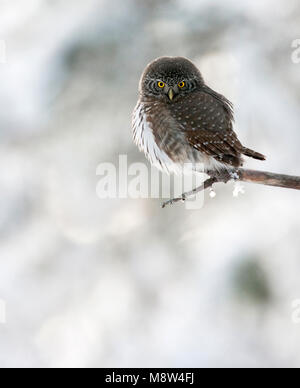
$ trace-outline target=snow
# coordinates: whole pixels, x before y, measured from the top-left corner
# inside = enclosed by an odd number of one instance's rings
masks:
[[[240,194],[245,194],[245,189],[244,185],[241,184],[241,182],[235,182],[234,184],[233,197],[239,197]]]
[[[209,195],[211,199],[212,197],[212,199],[216,197],[217,194],[216,193],[213,189],[210,189]]]

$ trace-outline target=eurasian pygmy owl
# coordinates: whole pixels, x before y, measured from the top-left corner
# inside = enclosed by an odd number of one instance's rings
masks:
[[[198,68],[188,59],[180,57],[162,57],[149,64],[144,71],[139,84],[139,99],[133,114],[133,134],[135,142],[154,166],[166,172],[180,172],[185,164],[202,164],[205,171],[233,168],[243,166],[242,154],[260,160],[265,160],[264,156],[243,146],[233,130],[233,107],[230,101],[207,86]]]

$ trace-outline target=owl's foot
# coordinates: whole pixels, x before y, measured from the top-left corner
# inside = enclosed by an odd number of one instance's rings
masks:
[[[231,179],[235,181],[235,182],[239,180],[240,178],[239,174],[239,170],[237,169],[235,169],[231,171],[230,172]]]

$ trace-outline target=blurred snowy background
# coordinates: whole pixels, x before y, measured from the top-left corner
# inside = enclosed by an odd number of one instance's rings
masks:
[[[161,211],[159,200],[101,200],[96,197],[97,165],[103,162],[117,162],[119,154],[128,154],[131,162],[146,161],[131,142],[130,115],[136,101],[138,80],[145,65],[154,58],[163,55],[187,56],[198,64],[208,84],[235,102],[238,133],[243,142],[268,156],[267,163],[249,160],[248,167],[300,175],[300,65],[292,62],[292,42],[300,36],[300,9],[298,0],[247,0],[240,3],[232,0],[113,0],[0,0],[0,37],[2,50],[0,72],[0,299],[6,303],[6,324],[0,324],[0,367],[17,367],[300,367],[300,326],[292,322],[292,302],[300,297],[300,196],[298,192],[245,184],[246,193],[238,198],[232,196],[233,185],[218,186],[216,199],[206,198],[204,209],[188,212],[181,204]]]

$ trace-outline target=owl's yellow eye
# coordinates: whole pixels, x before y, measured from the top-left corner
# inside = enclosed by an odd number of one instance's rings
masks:
[[[186,82],[182,81],[178,84],[179,88],[183,88],[185,85],[185,83]]]
[[[160,88],[164,88],[165,87],[165,83],[161,81],[158,82],[158,87]]]

